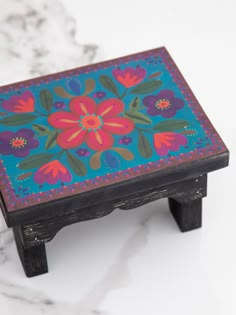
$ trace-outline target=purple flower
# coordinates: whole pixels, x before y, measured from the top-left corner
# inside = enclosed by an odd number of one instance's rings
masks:
[[[90,152],[85,148],[81,148],[77,150],[76,153],[78,156],[82,156],[86,157],[90,155]]]
[[[119,139],[119,141],[120,144],[128,145],[129,144],[132,142],[132,138],[130,137],[125,136]]]
[[[52,105],[57,109],[64,109],[66,106],[64,102],[60,101],[56,102]]]
[[[154,116],[160,115],[166,118],[168,118],[173,117],[176,113],[176,111],[184,107],[184,100],[177,98],[174,96],[174,92],[170,90],[162,90],[161,92],[156,95],[152,95],[146,96],[143,100],[144,106],[148,107],[147,108],[147,111],[149,115]]]
[[[32,130],[24,128],[25,129],[21,129],[16,132],[9,131],[5,131],[0,133],[0,153],[6,155],[13,155],[17,157],[24,157],[28,155],[29,155],[31,149],[37,148],[39,146],[39,142],[38,140],[34,138],[34,133]]]
[[[98,91],[94,93],[93,96],[94,98],[101,99],[106,96],[106,93],[102,91]]]

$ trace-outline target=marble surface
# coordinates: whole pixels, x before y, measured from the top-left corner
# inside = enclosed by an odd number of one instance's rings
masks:
[[[232,174],[236,172],[236,151],[234,113],[234,82],[236,45],[232,41],[236,25],[235,18],[235,2],[228,0],[222,2],[200,0],[195,4],[182,0],[177,3],[146,0],[144,8],[141,2],[134,3],[121,0],[112,4],[106,0],[97,1],[53,0],[0,0],[0,85],[97,61],[164,45],[168,48],[231,151],[231,168],[210,174],[208,196],[204,201],[203,228],[184,234],[180,233],[168,209],[166,200],[160,200],[131,211],[116,211],[104,218],[72,225],[59,232],[53,241],[46,244],[50,273],[41,276],[28,279],[24,275],[16,250],[11,229],[6,226],[3,218],[0,214],[0,315],[36,315],[40,314],[53,315],[128,315],[132,314],[193,315],[235,315],[236,310],[235,293],[236,289],[235,252],[236,231],[235,226],[236,214],[233,204],[234,187]]]
[[[0,48],[1,70],[1,84],[18,81],[75,67],[93,62],[95,61],[98,49],[97,45],[88,43],[80,44],[76,39],[77,28],[76,19],[65,11],[65,7],[61,2],[56,0],[48,1],[11,0],[7,2],[3,0],[1,0],[0,31]]]

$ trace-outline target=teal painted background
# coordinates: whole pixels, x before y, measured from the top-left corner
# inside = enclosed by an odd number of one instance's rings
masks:
[[[1,158],[6,169],[7,174],[10,178],[15,194],[20,198],[40,191],[45,192],[51,189],[70,185],[76,182],[80,182],[110,173],[114,173],[119,170],[123,170],[163,159],[166,156],[161,156],[155,151],[153,140],[153,133],[144,132],[148,141],[153,148],[151,157],[146,158],[141,155],[138,149],[138,140],[139,132],[135,129],[129,134],[125,135],[131,142],[126,145],[120,143],[124,136],[120,135],[113,135],[114,139],[114,143],[113,147],[123,147],[133,153],[135,157],[133,160],[126,160],[118,153],[112,150],[104,151],[101,156],[101,167],[95,170],[90,167],[90,159],[96,151],[90,149],[84,141],[78,148],[70,149],[70,153],[84,164],[87,170],[86,175],[80,176],[76,174],[68,163],[66,154],[61,155],[60,162],[69,170],[73,179],[69,182],[64,182],[60,180],[55,184],[49,184],[46,182],[40,185],[34,181],[34,175],[39,167],[26,170],[21,170],[18,166],[24,158],[1,154]],[[176,131],[177,134],[187,130],[191,130],[193,134],[185,135],[188,143],[180,146],[179,150],[175,151],[169,151],[168,156],[176,156],[180,154],[189,152],[196,148],[203,148],[211,145],[211,141],[206,136],[202,127],[196,118],[180,90],[172,78],[161,58],[157,56],[135,61],[133,61],[119,66],[122,71],[128,67],[136,68],[138,66],[146,70],[146,75],[141,83],[150,81],[149,77],[158,72],[155,79],[163,81],[161,87],[152,92],[140,95],[141,104],[142,108],[139,112],[148,116],[152,121],[152,126],[160,122],[172,119],[179,119],[188,121],[188,126],[181,130]],[[35,109],[42,113],[47,114],[45,110],[42,106],[39,95],[41,90],[46,89],[50,91],[53,97],[53,106],[52,112],[65,111],[70,111],[69,106],[70,99],[60,97],[55,93],[54,89],[59,86],[64,87],[68,93],[74,94],[70,87],[70,80],[77,79],[80,83],[80,92],[73,95],[83,95],[85,88],[85,79],[93,79],[96,83],[96,87],[88,96],[92,98],[98,103],[103,100],[116,97],[112,92],[107,89],[100,83],[99,78],[102,75],[110,76],[115,84],[120,94],[124,92],[124,86],[113,76],[112,71],[118,66],[111,66],[104,69],[90,72],[54,81],[44,84],[17,91],[6,93],[0,95],[1,101],[7,100],[14,95],[19,95],[25,91],[29,91],[34,95],[35,101]],[[161,115],[153,116],[148,115],[147,110],[143,103],[143,99],[149,95],[156,95],[164,90],[172,90],[176,98],[184,100],[184,107],[178,110],[174,116],[169,118],[162,117]],[[7,126],[0,123],[0,133],[10,130],[15,132],[23,128],[27,128],[32,129],[32,124],[36,124],[47,125],[49,129],[53,130],[52,126],[48,125],[46,116],[40,116],[32,122],[18,126]],[[45,144],[47,137],[38,135],[34,129],[35,136],[39,143],[38,147],[30,150],[30,156],[40,153],[58,153],[61,149],[58,144],[48,150],[45,149]],[[136,95],[132,94],[127,94],[123,99],[126,109],[129,110],[129,105]],[[79,156],[77,152],[79,148],[88,149],[87,156]],[[32,173],[31,176],[23,180],[18,180],[21,174]],[[13,114],[6,110],[1,106],[1,112],[6,114],[2,119]],[[55,107],[57,102],[63,102],[64,109],[56,109]],[[147,130],[150,126],[136,123],[136,126]],[[98,99],[94,95],[99,92],[100,96],[105,92],[105,97]]]

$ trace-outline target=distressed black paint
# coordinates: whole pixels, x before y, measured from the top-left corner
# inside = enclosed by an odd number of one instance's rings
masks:
[[[100,218],[111,213],[114,209],[119,208],[125,210],[132,209],[161,198],[170,197],[170,202],[171,210],[178,224],[181,231],[188,231],[197,228],[201,226],[201,199],[206,196],[207,174],[202,174],[197,177],[153,188],[143,190],[139,192],[132,193],[128,196],[118,198],[103,202],[101,201],[94,205],[80,209],[71,211],[52,217],[35,221],[31,223],[13,227],[14,234],[18,250],[26,275],[30,277],[47,272],[47,264],[45,248],[45,243],[51,240],[62,227],[75,223],[93,219]]]

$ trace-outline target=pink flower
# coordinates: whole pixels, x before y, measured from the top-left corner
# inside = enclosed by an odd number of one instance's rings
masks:
[[[121,84],[127,88],[129,88],[140,83],[144,79],[146,75],[146,71],[145,69],[138,66],[136,68],[128,67],[126,69],[122,70],[119,68],[113,70],[112,73],[116,80],[121,83]]]
[[[69,182],[72,180],[72,176],[70,172],[62,163],[57,160],[53,160],[41,166],[36,172],[34,176],[34,181],[39,184],[42,184],[46,182],[49,184],[55,184],[60,180],[63,182]]]
[[[33,94],[29,91],[26,91],[19,95],[15,95],[11,96],[9,100],[3,100],[2,103],[2,107],[6,110],[12,112],[21,113],[32,112],[34,111],[34,107],[35,101]]]
[[[170,150],[171,151],[178,151],[180,148],[180,146],[183,146],[187,144],[188,140],[184,135],[175,133],[173,132],[161,132],[163,133],[158,133],[154,134],[154,147],[156,151],[160,156],[164,156],[168,154]]]

